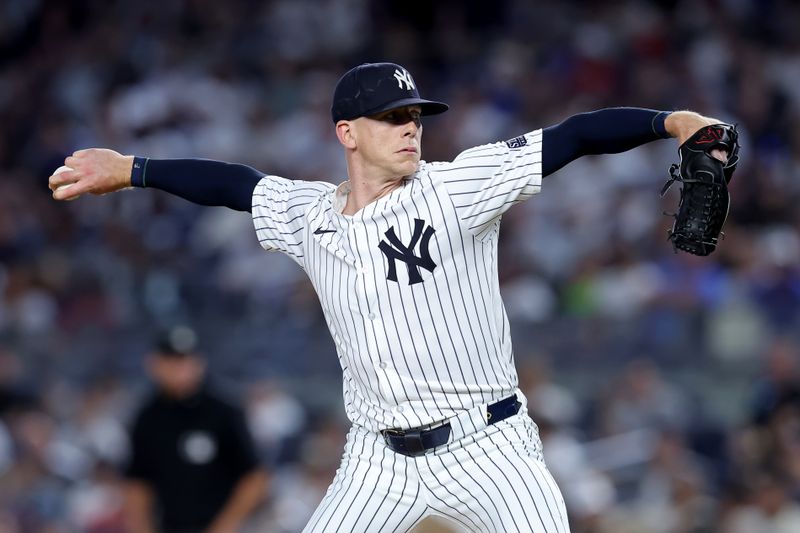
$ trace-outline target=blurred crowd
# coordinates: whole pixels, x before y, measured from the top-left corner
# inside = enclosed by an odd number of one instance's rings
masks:
[[[425,121],[424,160],[450,160],[463,149],[557,123],[574,113],[612,106],[690,109],[739,125],[742,159],[731,185],[732,204],[724,239],[712,257],[700,258],[674,253],[666,238],[678,191],[658,197],[670,163],[678,160],[675,142],[656,142],[624,154],[579,159],[545,180],[541,194],[506,213],[501,231],[500,273],[523,390],[542,434],[547,462],[562,487],[576,533],[800,532],[800,209],[800,61],[800,5],[790,0],[537,1],[189,0],[158,2],[13,0],[0,4],[0,531],[120,532],[120,467],[129,451],[125,425],[145,386],[141,362],[154,332],[170,322],[189,321],[199,330],[215,377],[244,399],[263,460],[273,475],[269,497],[252,522],[255,531],[282,533],[299,531],[334,475],[346,432],[337,359],[312,287],[291,260],[260,250],[247,214],[197,206],[152,189],[54,203],[46,179],[74,150],[97,146],[150,157],[199,157],[239,162],[289,178],[342,181],[346,168],[328,115],[332,89],[341,72],[363,61],[391,60],[412,71],[423,95],[452,105],[450,113]]]

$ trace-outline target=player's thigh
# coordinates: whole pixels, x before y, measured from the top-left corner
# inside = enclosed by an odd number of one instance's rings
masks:
[[[561,492],[541,459],[541,448],[535,426],[526,413],[511,418],[465,439],[465,443],[448,454],[437,454],[430,462],[437,479],[435,494],[442,504],[436,505],[436,510],[480,531],[555,533],[567,533],[569,529],[567,516]]]
[[[326,494],[306,526],[304,533],[340,532],[373,533],[406,532],[422,517],[426,509],[418,477],[406,458],[387,449],[381,440],[375,434],[354,427],[349,433],[340,467]]]

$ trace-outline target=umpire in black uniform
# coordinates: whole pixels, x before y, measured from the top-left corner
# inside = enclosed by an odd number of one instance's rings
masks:
[[[197,353],[197,339],[193,329],[177,326],[161,336],[153,353],[147,357],[146,368],[156,387],[153,393],[145,402],[135,418],[131,433],[131,459],[126,470],[127,484],[125,503],[128,530],[137,533],[163,532],[168,533],[210,532],[219,533],[237,531],[248,516],[262,502],[266,487],[266,474],[259,465],[253,441],[247,427],[242,409],[221,398],[210,389],[205,378],[205,360]]]

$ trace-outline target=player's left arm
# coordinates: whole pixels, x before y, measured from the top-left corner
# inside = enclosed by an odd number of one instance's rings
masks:
[[[640,108],[625,107],[621,108],[610,108],[574,115],[558,124],[544,129],[542,135],[542,175],[546,176],[553,173],[572,161],[585,155],[609,154],[623,152],[652,141],[674,137],[681,144],[702,127],[723,122],[717,119],[706,117],[694,112],[686,111],[671,112]]]
[[[720,122],[691,112],[671,112],[629,107],[603,109],[574,115],[560,123],[540,130],[535,130],[504,142],[497,142],[465,150],[451,163],[438,166],[432,170],[444,183],[464,227],[481,239],[490,234],[501,216],[507,209],[539,192],[542,178],[555,172],[573,160],[586,155],[619,153],[656,140],[676,137],[681,143],[693,133],[706,125]]]

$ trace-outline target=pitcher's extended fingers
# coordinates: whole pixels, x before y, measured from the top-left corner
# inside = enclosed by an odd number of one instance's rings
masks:
[[[65,160],[65,165],[72,168],[76,168],[79,164],[79,159],[75,156],[68,156]]]
[[[48,178],[48,187],[52,190],[63,185],[76,182],[78,179],[78,174],[67,166],[61,166]]]
[[[74,182],[76,183],[66,184],[56,188],[53,192],[52,197],[57,200],[71,200],[76,198],[88,190],[88,186],[84,183],[80,182]]]

